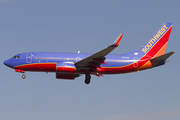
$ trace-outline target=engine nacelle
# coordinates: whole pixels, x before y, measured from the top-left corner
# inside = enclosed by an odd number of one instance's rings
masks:
[[[76,78],[77,77],[79,77],[79,74],[68,74],[60,73],[56,73],[56,78],[59,79],[68,79],[72,80]]]
[[[64,63],[57,63],[56,70],[57,73],[75,73],[76,71],[76,66],[74,64]]]

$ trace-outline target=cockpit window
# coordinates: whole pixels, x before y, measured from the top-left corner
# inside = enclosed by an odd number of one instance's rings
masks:
[[[17,59],[21,56],[13,56],[13,58]]]

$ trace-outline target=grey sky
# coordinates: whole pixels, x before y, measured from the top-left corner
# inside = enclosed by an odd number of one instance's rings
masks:
[[[179,67],[180,51],[179,47],[180,43],[179,39],[180,17],[179,13],[180,9],[180,1],[156,0],[127,0],[55,0],[51,1],[47,0],[0,0],[0,49],[1,55],[0,60],[1,64],[0,69],[0,119],[5,120],[50,120],[113,120],[117,120],[121,119],[126,120],[167,120],[171,119],[176,120],[180,120],[180,98],[179,94],[180,88],[180,72]],[[79,50],[83,53],[94,53],[99,51],[111,44],[121,32],[125,32],[120,45],[111,54],[120,54],[133,51],[138,49],[146,43],[165,21],[172,21],[174,24],[166,51],[166,52],[175,51],[177,52],[169,58],[166,65],[148,70],[134,73],[114,75],[106,75],[103,77],[92,76],[92,81],[90,85],[84,84],[84,76],[79,77],[73,81],[57,80],[54,73],[40,73],[26,72],[26,79],[22,81],[21,74],[3,65],[3,61],[11,57],[16,54],[26,52],[78,52]]]

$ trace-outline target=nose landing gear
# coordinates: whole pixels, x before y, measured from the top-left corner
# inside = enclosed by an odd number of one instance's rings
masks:
[[[25,73],[25,71],[23,70],[15,69],[16,73],[17,72],[23,73],[22,78],[25,79],[26,78]]]
[[[27,77],[23,74],[22,77],[24,79]]]

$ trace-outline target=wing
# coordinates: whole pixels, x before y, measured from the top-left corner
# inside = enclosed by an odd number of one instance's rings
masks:
[[[101,66],[100,65],[103,63],[104,64],[107,64],[104,62],[106,58],[104,57],[108,54],[118,46],[120,42],[123,35],[123,33],[121,33],[116,39],[113,44],[102,50],[90,56],[75,63],[76,67],[81,69],[85,69],[86,71],[91,69],[95,71],[96,71],[97,68]]]

